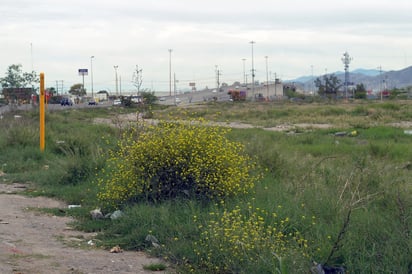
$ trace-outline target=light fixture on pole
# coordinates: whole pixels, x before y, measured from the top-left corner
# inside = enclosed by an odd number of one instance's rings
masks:
[[[115,83],[116,95],[118,95],[118,77],[117,73],[118,65],[116,65],[114,66],[115,72]]]
[[[91,76],[91,87],[92,95],[92,99],[94,98],[94,94],[93,79],[93,60],[94,56],[91,56],[90,58],[91,68],[90,72]]]
[[[255,93],[254,95],[255,91],[255,77],[254,60],[254,49],[253,45],[255,44],[255,41],[250,41],[252,53],[252,72],[251,70],[252,74],[252,89],[253,99],[255,95]]]

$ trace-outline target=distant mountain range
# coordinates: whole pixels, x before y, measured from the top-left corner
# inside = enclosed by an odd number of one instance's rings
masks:
[[[367,90],[377,91],[385,88],[390,89],[397,88],[401,88],[405,87],[412,86],[412,66],[396,71],[382,71],[375,69],[358,69],[350,71],[349,78],[349,82],[351,82],[355,85],[363,83]],[[283,81],[289,83],[293,82],[302,85],[304,89],[309,90],[312,85],[314,80],[319,77],[323,77],[323,75],[319,76],[304,76],[291,80]],[[342,83],[345,81],[345,75],[343,71],[338,71],[333,73],[340,79]]]

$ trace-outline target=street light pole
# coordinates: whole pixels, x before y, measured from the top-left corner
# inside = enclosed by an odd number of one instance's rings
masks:
[[[255,77],[254,60],[254,49],[253,45],[255,44],[255,41],[250,41],[252,53],[252,72],[251,70],[252,74],[252,89],[253,99],[255,95]]]
[[[92,56],[90,57],[91,67],[91,87],[92,95],[92,99],[94,98],[94,94],[93,79],[93,60],[94,56]]]
[[[269,100],[269,81],[268,66],[268,56],[265,56],[266,66],[266,78],[267,94],[267,100]]]
[[[115,72],[115,81],[116,95],[118,95],[118,77],[117,73],[118,65],[116,65],[114,66]]]

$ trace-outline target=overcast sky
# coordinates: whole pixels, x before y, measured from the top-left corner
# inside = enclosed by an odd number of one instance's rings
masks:
[[[82,82],[77,69],[85,68],[90,70],[84,81],[86,89],[91,92],[91,65],[95,92],[104,89],[115,92],[115,71],[114,66],[118,66],[118,78],[123,91],[134,89],[131,83],[136,64],[143,70],[143,87],[157,91],[169,91],[169,60],[172,65],[172,74],[176,75],[178,89],[188,89],[190,82],[195,82],[198,89],[216,86],[216,65],[220,72],[220,80],[230,84],[236,81],[244,82],[243,64],[249,81],[251,80],[252,56],[257,80],[266,81],[266,59],[270,80],[276,77],[286,80],[305,75],[319,75],[343,70],[342,55],[346,50],[353,59],[350,65],[350,71],[358,68],[396,70],[408,67],[412,61],[412,2],[408,0],[348,0],[344,1],[324,0],[253,0],[210,0],[206,1],[190,0],[110,0],[1,0],[0,9],[0,77],[4,76],[8,65],[20,63],[25,71],[45,72],[46,87],[55,86],[57,80],[67,90],[71,85]]]

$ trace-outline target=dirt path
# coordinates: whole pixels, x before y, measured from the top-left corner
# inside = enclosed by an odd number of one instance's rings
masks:
[[[68,208],[65,204],[58,201],[42,197],[32,198],[16,194],[20,190],[24,189],[25,185],[15,184],[10,185],[0,183],[0,273],[4,274],[13,273],[31,274],[44,273],[70,273],[74,274],[87,273],[154,273],[143,269],[143,265],[148,265],[160,261],[154,258],[149,258],[141,252],[133,252],[111,253],[106,250],[101,250],[90,244],[95,235],[91,233],[84,233],[71,229],[68,224],[73,219],[66,217],[57,217],[41,213],[33,208]]]

